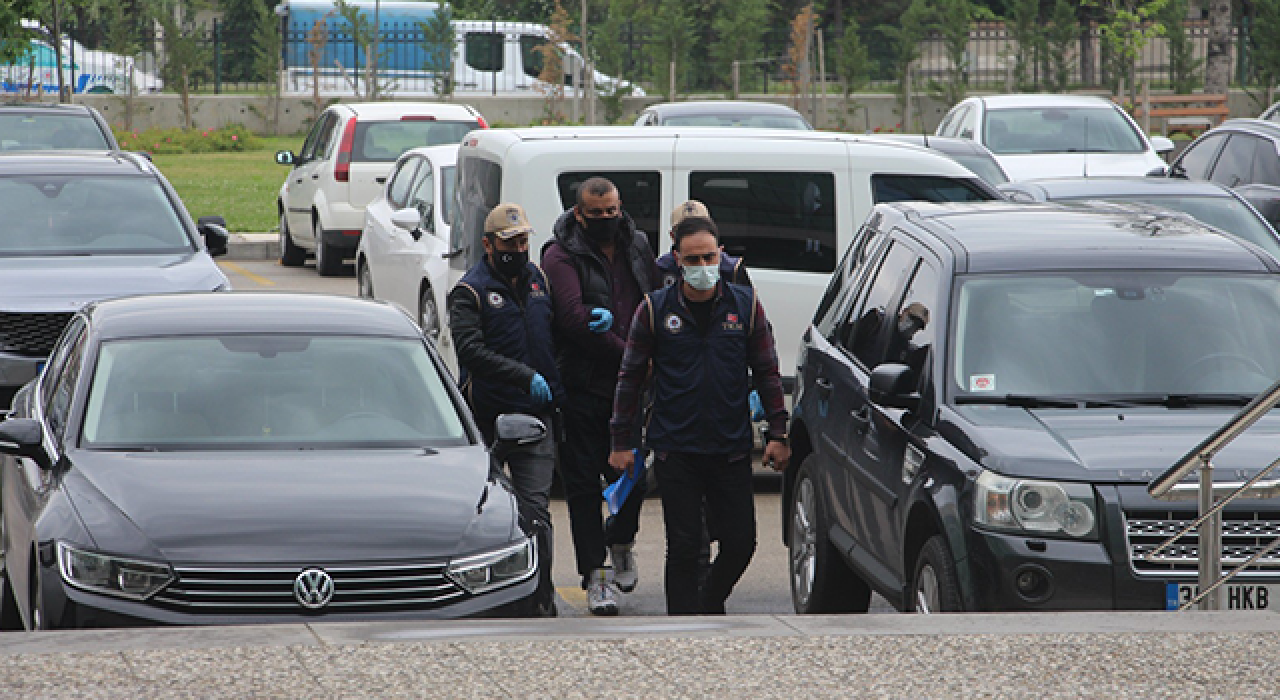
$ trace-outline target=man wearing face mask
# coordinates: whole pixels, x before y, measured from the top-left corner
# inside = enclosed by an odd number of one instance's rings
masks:
[[[653,290],[658,279],[647,237],[637,229],[623,209],[617,188],[606,178],[592,177],[579,185],[575,207],[563,213],[553,227],[554,238],[543,250],[542,263],[551,283],[558,360],[567,395],[563,407],[565,441],[561,449],[560,471],[570,518],[578,570],[592,615],[617,615],[618,604],[610,585],[623,592],[633,591],[639,581],[632,549],[639,522],[639,513],[644,494],[643,484],[637,484],[618,512],[606,524],[602,512],[601,485],[618,477],[608,465],[610,447],[609,426],[618,369],[634,312],[646,292]]]
[[[553,425],[553,412],[564,396],[552,347],[552,305],[547,281],[541,270],[529,261],[529,239],[533,231],[520,205],[504,202],[493,209],[485,220],[483,243],[486,256],[465,274],[448,296],[449,325],[456,345],[462,388],[487,445],[493,443],[495,418],[501,413],[524,413],[538,416],[550,430]],[[523,518],[537,534],[542,579],[534,596],[535,614],[555,616],[554,587],[551,580],[552,538],[549,500],[555,461],[555,440],[548,438],[531,450],[511,453],[507,465]]]
[[[719,233],[714,223],[707,218],[692,217],[682,220],[673,231],[682,282],[649,294],[636,311],[619,375],[611,428],[613,445],[609,463],[619,471],[635,469],[632,451],[642,439],[634,427],[645,377],[652,373],[653,399],[644,439],[655,455],[653,468],[661,488],[667,539],[665,590],[668,614],[725,614],[725,602],[750,562],[756,545],[748,391],[751,384],[758,390],[769,425],[763,463],[781,472],[790,458],[786,432],[788,418],[771,328],[753,289],[719,279]],[[719,548],[705,583],[700,583],[698,559],[703,537],[704,507],[706,520],[714,522]]]

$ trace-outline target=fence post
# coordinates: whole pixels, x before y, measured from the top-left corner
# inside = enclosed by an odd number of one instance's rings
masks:
[[[668,101],[674,102],[676,99],[676,62],[672,60],[669,67],[669,92]]]
[[[219,20],[215,18],[213,21],[213,32],[214,66],[214,93],[219,95],[221,86],[221,56],[220,25]]]
[[[1150,97],[1150,82],[1149,78],[1144,78],[1142,86],[1142,127],[1145,135],[1149,137],[1150,133],[1151,108]]]
[[[740,99],[740,63],[737,59],[732,62],[732,95],[734,100]]]
[[[902,124],[904,131],[910,128],[910,119],[912,111],[913,71],[913,66],[908,64],[905,71],[904,80],[904,85],[905,99],[902,117]]]
[[[819,118],[815,119],[814,128],[821,128],[821,123],[825,118],[827,114],[827,81],[825,69],[825,56],[824,37],[823,30],[817,29],[817,42],[819,73],[819,84],[821,89],[820,96],[820,107]]]

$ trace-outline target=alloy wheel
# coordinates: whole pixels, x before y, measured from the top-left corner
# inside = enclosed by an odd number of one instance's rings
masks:
[[[807,605],[812,594],[815,577],[817,550],[817,528],[814,516],[815,504],[814,490],[811,480],[805,477],[798,484],[791,522],[791,572],[794,592],[802,605]]]
[[[926,563],[919,572],[915,588],[915,611],[922,614],[930,614],[941,608],[940,601],[939,584],[936,572],[931,564]]]

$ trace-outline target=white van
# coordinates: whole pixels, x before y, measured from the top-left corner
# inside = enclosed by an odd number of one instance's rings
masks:
[[[451,285],[482,256],[482,221],[493,206],[509,200],[523,205],[536,232],[530,247],[535,257],[549,238],[556,217],[575,203],[577,185],[593,175],[605,176],[617,185],[624,208],[648,236],[658,255],[670,249],[669,214],[673,206],[691,198],[704,202],[720,229],[726,252],[744,259],[774,328],[784,378],[793,375],[798,346],[840,255],[877,202],[905,200],[976,201],[1002,198],[991,186],[946,156],[920,147],[845,134],[778,130],[648,127],[553,127],[478,131],[467,134],[459,150],[456,216],[451,232]]]

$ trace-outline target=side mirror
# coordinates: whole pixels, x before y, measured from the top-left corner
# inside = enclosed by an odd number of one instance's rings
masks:
[[[153,158],[151,153],[146,151],[133,151],[133,153],[139,156],[144,158],[150,162],[153,162]]]
[[[531,446],[539,443],[547,437],[548,433],[547,427],[538,418],[525,414],[501,414],[495,421],[495,440],[491,450],[495,455],[499,457],[519,448]]]
[[[869,398],[875,404],[887,407],[912,410],[918,406],[921,397],[914,391],[915,373],[907,365],[896,363],[887,363],[876,366],[870,375]]]
[[[285,165],[287,166],[296,164],[298,160],[296,156],[290,151],[282,150],[275,153],[275,162],[280,165]]]
[[[1148,177],[1164,177],[1167,173],[1167,169],[1164,167],[1157,167],[1152,169],[1145,174]]]
[[[227,255],[230,235],[226,227],[225,218],[218,216],[208,216],[198,218],[198,229],[205,241],[209,254],[214,257]]]
[[[415,241],[420,239],[421,235],[420,226],[422,222],[422,214],[415,208],[405,208],[393,212],[391,216],[391,222],[395,227],[409,232],[413,237]]]
[[[18,418],[0,421],[0,454],[4,454],[31,459],[42,469],[47,470],[52,469],[53,463],[43,444],[43,431],[40,423],[33,419]]]
[[[1163,154],[1172,152],[1174,150],[1175,146],[1174,142],[1169,138],[1161,136],[1151,137],[1150,141],[1154,151],[1158,154],[1164,155]]]
[[[1273,228],[1280,230],[1280,187],[1268,185],[1252,184],[1235,188],[1236,192],[1248,201]]]

